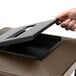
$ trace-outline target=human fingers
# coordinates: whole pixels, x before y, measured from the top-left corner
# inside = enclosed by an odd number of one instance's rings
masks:
[[[76,22],[72,27],[71,29],[72,31],[76,31]]]
[[[60,24],[62,28],[66,28],[70,22],[71,20],[72,19],[68,19],[64,21]]]
[[[68,25],[67,24],[66,30],[72,29],[73,26],[76,22],[76,20],[71,20]]]
[[[68,18],[69,14],[69,12],[67,11],[65,11],[61,13],[56,16],[56,18],[60,20],[61,21],[63,21]]]

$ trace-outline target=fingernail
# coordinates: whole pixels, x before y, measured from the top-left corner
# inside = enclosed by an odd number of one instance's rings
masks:
[[[57,17],[56,22],[57,25],[61,24],[61,22]]]
[[[57,25],[61,24],[61,21],[57,21],[56,23]]]

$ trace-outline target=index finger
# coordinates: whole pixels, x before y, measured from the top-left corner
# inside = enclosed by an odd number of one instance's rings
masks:
[[[56,16],[56,18],[62,21],[66,20],[68,17],[68,11],[65,11]]]

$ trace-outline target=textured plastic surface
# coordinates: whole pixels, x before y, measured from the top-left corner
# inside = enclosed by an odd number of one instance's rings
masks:
[[[36,37],[44,30],[49,27],[53,24],[57,22],[56,21],[55,19],[53,20],[51,20],[38,23],[28,26],[21,26],[23,27],[14,28],[8,31],[0,36],[0,46],[4,46],[14,44],[23,42],[32,40]]]

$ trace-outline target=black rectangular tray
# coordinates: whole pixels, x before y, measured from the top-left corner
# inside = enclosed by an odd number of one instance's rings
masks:
[[[27,58],[38,60],[42,60],[47,56],[49,56],[47,55],[53,52],[51,51],[55,51],[54,50],[58,45],[62,43],[63,39],[61,37],[57,36],[48,35],[44,34],[41,34],[39,35],[34,39],[31,41],[24,42],[16,44],[4,46],[5,47],[0,47],[0,52],[11,54],[24,57]]]

